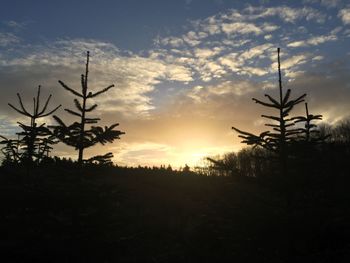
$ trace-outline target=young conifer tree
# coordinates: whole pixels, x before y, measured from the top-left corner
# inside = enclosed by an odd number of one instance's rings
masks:
[[[40,103],[41,85],[38,86],[37,96],[33,98],[33,109],[32,114],[25,108],[21,97],[19,93],[17,93],[20,108],[16,108],[16,107],[9,103],[8,104],[9,106],[19,113],[29,118],[30,118],[30,125],[28,125],[18,122],[23,131],[17,134],[23,137],[20,141],[21,146],[24,151],[22,155],[22,160],[32,162],[34,159],[39,162],[42,158],[41,153],[39,147],[43,142],[51,136],[50,130],[45,126],[45,122],[38,126],[37,120],[41,118],[46,117],[54,113],[62,105],[59,105],[53,109],[47,112],[47,108],[52,96],[51,93],[43,106],[40,110]]]
[[[124,134],[126,133],[113,129],[119,125],[119,123],[114,124],[108,127],[108,126],[103,127],[95,126],[87,127],[88,124],[97,124],[100,118],[87,117],[87,114],[95,110],[98,105],[94,103],[92,106],[88,106],[88,101],[106,92],[115,86],[111,85],[95,93],[89,91],[88,83],[89,65],[89,59],[90,55],[88,50],[87,53],[87,58],[85,68],[85,75],[81,74],[81,93],[71,88],[63,82],[59,80],[60,85],[65,89],[78,98],[74,98],[75,111],[70,109],[64,109],[70,114],[78,118],[79,120],[68,126],[57,116],[53,116],[59,126],[53,126],[56,137],[66,145],[74,147],[78,152],[78,164],[82,165],[84,160],[83,155],[85,149],[99,143],[103,145],[108,142],[112,142],[116,139],[120,139],[120,135]],[[114,156],[110,153],[108,153],[104,155],[108,160]],[[99,160],[102,161],[100,156]]]
[[[309,113],[308,105],[309,104],[305,103],[305,116],[299,116],[292,118],[295,122],[296,123],[304,123],[304,127],[299,129],[302,136],[302,140],[307,143],[313,144],[315,143],[319,143],[325,141],[325,139],[329,137],[328,135],[324,135],[324,136],[320,135],[320,131],[317,129],[317,125],[313,123],[313,121],[320,120],[322,120],[322,115],[314,115]]]
[[[18,162],[20,159],[19,146],[20,140],[14,139],[9,139],[4,136],[0,135],[0,137],[2,140],[0,141],[0,145],[3,145],[1,149],[0,149],[2,153],[5,157],[4,162],[10,163],[14,162]]]
[[[287,166],[288,151],[287,150],[288,145],[292,142],[296,134],[300,133],[300,129],[294,127],[295,123],[293,118],[289,118],[289,114],[296,105],[304,101],[306,94],[301,95],[295,99],[290,99],[291,91],[289,88],[285,93],[283,89],[281,72],[280,53],[280,48],[277,49],[278,61],[279,91],[279,95],[276,99],[267,94],[265,94],[269,101],[265,102],[254,98],[252,100],[259,104],[269,108],[275,109],[277,112],[276,116],[260,115],[264,118],[271,120],[274,123],[267,123],[266,126],[272,127],[272,131],[265,131],[258,135],[243,131],[233,127],[231,128],[240,134],[239,137],[244,138],[242,142],[249,145],[260,146],[270,151],[274,152],[277,155],[279,162],[282,175],[286,172]]]

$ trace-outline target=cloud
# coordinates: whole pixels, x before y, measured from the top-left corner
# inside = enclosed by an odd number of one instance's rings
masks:
[[[321,0],[321,5],[325,6],[329,8],[333,8],[339,6],[341,2],[341,0]]]
[[[234,22],[236,23],[226,23],[222,24],[222,31],[228,35],[233,33],[236,34],[252,34],[259,35],[263,33],[262,29],[261,29],[252,23]]]
[[[64,92],[59,86],[56,80],[61,79],[68,85],[77,89],[80,89],[80,74],[84,72],[84,53],[89,49],[91,54],[90,69],[90,84],[93,89],[101,89],[113,83],[117,86],[106,95],[102,95],[99,99],[101,103],[100,110],[119,111],[128,116],[139,115],[148,116],[149,110],[153,110],[152,100],[149,93],[153,91],[157,85],[163,81],[173,81],[186,83],[193,80],[191,70],[181,65],[173,63],[169,63],[157,58],[145,57],[129,53],[127,54],[120,52],[118,48],[111,44],[97,41],[75,40],[64,40],[52,43],[47,46],[35,46],[23,57],[3,59],[0,64],[2,73],[1,86],[6,87],[8,93],[15,92],[9,88],[14,85],[18,87],[23,87],[28,86],[28,79],[32,80],[30,86],[35,86],[38,84],[42,84],[50,89],[55,90],[60,100],[65,100]],[[63,103],[67,106],[67,101]]]
[[[342,21],[345,25],[350,24],[350,8],[343,8],[345,9],[341,9],[338,14],[338,17],[341,18]]]
[[[246,95],[255,91],[262,89],[262,85],[255,82],[244,80],[230,81],[226,80],[213,85],[201,86],[194,86],[191,90],[187,92],[186,96],[193,99],[196,103],[202,103],[206,104],[210,101],[218,100],[219,96],[223,101],[228,97],[239,96]]]
[[[249,6],[243,10],[247,14],[246,18],[250,20],[254,20],[268,17],[277,16],[285,22],[290,23],[294,23],[299,20],[304,19],[308,21],[314,21],[318,23],[325,23],[326,15],[317,10],[313,8],[308,7],[298,8],[294,8],[285,6],[273,7],[267,7],[259,6],[255,7],[253,6]]]
[[[193,31],[189,31],[186,35],[183,36],[183,41],[189,45],[192,46],[196,46],[202,42],[199,39],[201,38],[197,33]]]
[[[342,29],[339,27],[334,29],[328,34],[310,37],[304,40],[291,41],[305,36],[310,31],[304,26],[300,26],[292,30],[286,30],[284,26],[280,23],[277,24],[275,18],[279,18],[285,23],[291,23],[295,24],[301,20],[318,23],[323,23],[328,16],[315,8],[307,7],[300,7],[278,6],[270,7],[250,5],[240,10],[233,9],[202,19],[192,21],[187,33],[177,36],[169,36],[159,40],[160,43],[165,45],[158,47],[163,49],[165,59],[178,63],[193,70],[193,78],[198,78],[202,81],[207,82],[224,77],[231,73],[239,75],[266,77],[271,71],[263,60],[272,52],[271,48],[279,46],[296,47],[301,47],[316,46],[326,42],[339,40],[337,35]],[[263,34],[264,39],[272,42],[268,44],[260,39]],[[296,67],[302,63],[294,65],[293,71],[299,70]],[[172,45],[176,50],[171,49],[166,45]],[[289,71],[290,75],[294,73]],[[267,50],[263,49],[268,46]],[[294,54],[286,54],[289,56]]]
[[[5,24],[5,25],[16,31],[18,31],[24,29],[25,27],[28,23],[29,22],[19,22],[11,20],[9,21],[2,22]]]
[[[300,41],[296,41],[292,42],[287,45],[289,47],[298,47],[307,46],[307,41],[302,40]]]
[[[305,54],[299,54],[301,55],[296,55],[286,59],[281,62],[281,69],[285,69],[283,70],[289,69],[296,66],[306,63],[306,61],[309,56]],[[277,62],[274,62],[271,67],[274,69],[277,69]]]
[[[160,39],[159,43],[164,43],[163,49],[165,58],[190,68],[194,71],[193,77],[207,82],[224,77],[231,73],[249,76],[267,76],[271,71],[263,60],[272,52],[271,48],[279,46],[296,47],[302,47],[317,46],[323,43],[338,40],[340,36],[336,35],[342,30],[341,26],[334,28],[330,33],[303,39],[311,31],[305,26],[299,26],[292,30],[286,30],[283,23],[290,23],[295,24],[303,20],[322,24],[328,16],[313,7],[290,7],[284,5],[271,7],[250,5],[240,10],[233,9],[202,19],[192,21],[187,33],[177,36],[170,36]],[[170,49],[166,46],[173,41],[176,50]],[[275,18],[280,18],[284,22],[277,24]],[[294,64],[294,71],[298,70],[297,66],[303,63]],[[269,43],[260,39],[262,35]],[[264,50],[265,46],[271,49]],[[294,74],[289,70],[290,75]],[[296,54],[286,54],[290,56]],[[309,53],[317,52],[314,50]]]
[[[14,138],[16,133],[19,132],[19,128],[16,122],[13,119],[12,121],[7,118],[7,116],[0,116],[0,127],[1,133],[0,135],[4,136],[8,138]]]
[[[239,73],[244,74],[251,76],[254,75],[259,76],[263,76],[269,73],[269,71],[262,68],[246,66],[247,67],[243,67],[241,72]]]
[[[305,72],[297,77],[293,82],[289,83],[293,90],[302,93],[308,93],[307,100],[309,103],[311,114],[322,114],[325,122],[333,123],[343,118],[349,117],[350,107],[347,102],[350,98],[350,87],[348,83],[350,83],[350,78],[348,74],[349,69],[349,64],[343,61],[334,61],[330,63],[318,65],[314,70]]]
[[[202,58],[204,59],[212,57],[218,55],[224,49],[217,47],[215,47],[211,49],[207,48],[198,48],[194,49],[194,53],[196,57],[200,59]]]
[[[16,44],[20,42],[20,38],[15,35],[11,33],[4,33],[0,32],[0,47],[6,47],[11,45]]]
[[[306,40],[296,41],[287,44],[288,47],[299,47],[312,46],[316,46],[323,43],[331,41],[335,41],[338,39],[336,35],[330,34],[332,35],[328,35],[318,36],[312,37]]]
[[[260,56],[265,53],[265,51],[272,48],[273,46],[274,45],[267,43],[269,44],[264,44],[256,46],[248,50],[243,52],[240,56],[240,59],[244,60],[249,59],[256,58],[254,57]]]
[[[265,32],[271,32],[276,30],[280,28],[280,27],[271,23],[268,23],[266,22],[262,24],[262,30]]]
[[[333,8],[337,7],[341,4],[341,0],[303,0],[303,3],[306,4],[321,4],[319,5],[324,6],[328,8]]]
[[[319,61],[324,59],[324,57],[319,55],[320,56],[316,56],[311,59],[314,61]]]
[[[211,35],[217,34],[221,32],[221,27],[217,24],[206,24],[208,25],[203,25],[203,29],[204,31],[209,33]]]
[[[231,53],[229,54],[228,54],[219,58],[219,63],[225,66],[226,66],[234,72],[238,71],[239,69],[243,64],[243,62],[237,58],[238,56],[238,54],[236,53]]]
[[[321,36],[310,38],[307,42],[308,44],[313,45],[318,45],[324,43],[324,42],[333,41],[337,40],[337,37],[334,35],[330,35],[328,36]]]
[[[160,40],[161,42],[161,44],[165,45],[169,45],[174,47],[178,47],[182,45],[184,43],[183,39],[176,37],[166,37],[168,38],[164,38]]]

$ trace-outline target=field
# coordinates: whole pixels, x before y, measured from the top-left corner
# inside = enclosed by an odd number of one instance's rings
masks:
[[[15,171],[1,170],[0,184],[1,206],[0,229],[2,236],[0,245],[1,255],[1,262],[258,262],[350,262],[350,218],[349,197],[344,184],[330,187],[343,187],[344,191],[327,191],[314,195],[302,193],[295,196],[292,205],[287,205],[283,195],[251,180],[228,177],[207,177],[191,175],[186,176],[174,174],[163,175],[150,172],[146,174],[136,170],[126,172],[120,169],[101,168],[80,171],[79,177],[76,170],[52,169],[55,171],[45,169],[28,171]]]

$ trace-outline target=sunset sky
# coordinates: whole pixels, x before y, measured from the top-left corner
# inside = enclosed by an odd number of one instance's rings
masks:
[[[60,79],[73,88],[80,90],[80,76],[84,71],[85,55],[87,50],[91,52],[90,71],[90,89],[97,91],[113,83],[117,87],[97,98],[98,107],[96,113],[103,120],[101,124],[120,123],[120,129],[126,134],[112,144],[87,150],[86,157],[113,151],[115,163],[122,165],[151,165],[170,164],[176,167],[197,165],[204,156],[215,155],[238,150],[243,146],[231,127],[235,126],[247,131],[258,132],[266,129],[260,115],[266,112],[263,106],[254,103],[251,98],[263,98],[264,93],[277,94],[277,47],[281,47],[281,56],[284,86],[292,89],[292,95],[296,96],[306,92],[311,113],[324,115],[324,122],[333,123],[350,116],[350,2],[338,0],[262,1],[204,0],[172,0],[60,1],[0,0],[0,134],[10,137],[18,130],[16,121],[24,121],[20,115],[7,106],[8,102],[17,105],[16,93],[20,92],[29,106],[39,84],[43,87],[43,95],[53,94],[52,107],[61,103],[64,108],[73,108],[73,97],[57,83]],[[74,149],[58,144],[53,155],[77,157]],[[73,119],[61,109],[57,114],[68,122]],[[304,107],[300,106],[293,113],[302,113]],[[52,118],[47,118],[45,123],[53,123]]]

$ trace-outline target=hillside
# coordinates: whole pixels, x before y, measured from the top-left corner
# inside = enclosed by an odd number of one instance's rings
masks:
[[[142,175],[138,170],[131,170],[127,173],[121,169],[109,168],[84,170],[79,177],[74,170],[55,169],[54,173],[44,169],[27,172],[22,171],[10,172],[2,168],[0,180],[1,208],[0,230],[3,238],[0,245],[2,262],[217,262],[227,261],[234,262],[286,262],[288,257],[292,262],[349,262],[350,256],[350,213],[348,204],[349,196],[345,191],[328,191],[313,197],[300,194],[295,197],[292,207],[287,208],[284,198],[276,192],[258,184],[251,180],[228,177],[213,177],[150,174]]]

